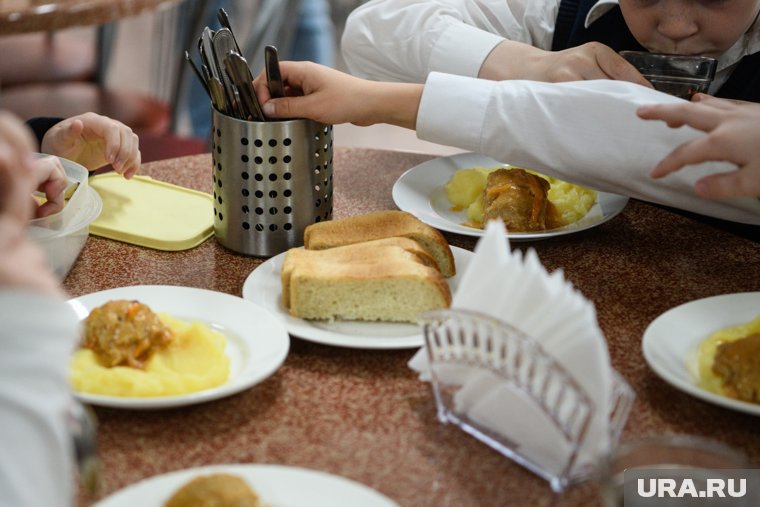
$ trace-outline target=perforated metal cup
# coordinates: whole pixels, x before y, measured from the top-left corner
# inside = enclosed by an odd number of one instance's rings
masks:
[[[240,253],[256,256],[272,256],[294,247],[303,245],[303,232],[308,225],[331,218],[333,205],[333,127],[302,119],[283,121],[259,122],[244,121],[224,115],[212,108],[212,170],[214,205],[214,231],[217,239],[223,246]]]

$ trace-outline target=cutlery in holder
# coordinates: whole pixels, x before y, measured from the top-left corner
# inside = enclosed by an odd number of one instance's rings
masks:
[[[333,198],[333,127],[302,119],[279,121],[245,121],[223,114],[212,107],[212,171],[214,206],[214,231],[218,241],[225,247],[243,254],[266,257],[275,255],[290,248],[303,245],[303,233],[307,225],[332,218]]]
[[[592,400],[570,374],[534,340],[508,324],[478,312],[450,309],[425,313],[420,320],[424,334],[438,419],[444,424],[451,423],[548,481],[555,492],[561,492],[570,485],[591,478],[596,472],[594,463],[577,464],[580,450],[587,436],[590,423],[596,409]],[[609,446],[615,448],[635,397],[629,385],[613,369],[609,423]],[[525,427],[521,430],[507,426],[519,419]],[[512,399],[516,404],[504,403]],[[525,422],[536,421],[535,426]]]
[[[199,69],[186,50],[184,57],[209,96],[213,107],[220,112],[242,120],[259,121],[266,121],[253,86],[254,77],[248,63],[240,54],[240,48],[231,29],[230,20],[225,10],[221,7],[218,12],[218,18],[223,26],[215,31],[208,26],[204,28],[198,42],[198,50],[202,61]],[[279,63],[274,46],[267,46],[267,60],[270,65],[267,69],[268,77],[271,72],[279,76]],[[280,90],[280,95],[274,94],[273,97],[283,96]],[[268,78],[270,85],[274,82]],[[280,79],[280,89],[282,84]]]

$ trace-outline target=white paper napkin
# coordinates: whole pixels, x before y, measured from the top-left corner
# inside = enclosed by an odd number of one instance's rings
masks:
[[[534,339],[575,378],[593,401],[595,408],[587,434],[576,461],[576,468],[592,464],[609,449],[609,416],[612,373],[605,339],[598,325],[594,305],[565,280],[561,269],[549,274],[541,264],[535,251],[531,249],[524,255],[519,251],[511,252],[501,220],[487,223],[485,233],[476,246],[474,254],[453,298],[452,308],[478,311],[508,323]],[[467,367],[454,370],[437,370],[438,377],[446,383],[463,384],[453,399],[456,410],[466,414],[474,421],[514,442],[542,468],[553,471],[560,469],[570,449],[565,440],[533,403],[492,374],[480,369]],[[409,362],[409,366],[420,373],[420,378],[429,382],[430,376],[427,354],[423,347]]]

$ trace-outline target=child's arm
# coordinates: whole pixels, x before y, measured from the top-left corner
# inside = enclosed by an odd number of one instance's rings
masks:
[[[710,201],[690,191],[699,179],[725,169],[726,163],[707,162],[659,181],[649,178],[650,168],[676,146],[693,141],[701,134],[691,128],[670,129],[666,125],[647,123],[636,116],[637,106],[654,103],[673,104],[684,102],[675,97],[627,82],[602,80],[555,83],[515,80],[497,82],[432,72],[425,85],[374,82],[362,80],[310,62],[282,62],[281,69],[290,96],[271,100],[264,75],[259,75],[253,83],[267,116],[288,118],[304,117],[327,123],[351,122],[360,125],[387,123],[415,129],[420,139],[485,154],[502,161],[534,169],[554,177],[607,192],[621,194],[732,221],[755,224],[760,220],[760,200],[745,197]]]
[[[36,183],[32,174],[31,161],[28,157],[33,147],[32,135],[22,122],[9,114],[0,112],[0,288],[28,289],[50,294],[59,294],[60,290],[47,265],[44,255],[27,239],[24,227],[32,215],[33,208],[31,194]]]
[[[704,197],[717,198],[733,196],[760,196],[760,105],[719,99],[699,94],[699,102],[686,102],[678,104],[643,106],[637,112],[640,118],[665,121],[672,128],[688,125],[707,134],[680,145],[671,152],[652,169],[651,177],[660,178],[683,168],[687,165],[710,161],[727,161],[736,165],[738,170],[705,176],[695,183],[695,192]]]
[[[411,129],[415,128],[417,111],[423,88],[422,84],[389,83],[364,80],[312,62],[290,62],[286,61],[279,64],[289,97],[272,99],[267,85],[264,70],[254,81],[254,86],[265,115],[274,118],[308,118],[327,124],[351,123],[362,126],[366,126],[378,123],[388,123]]]
[[[85,113],[62,121],[51,128],[44,136],[42,142],[42,152],[63,157],[76,162],[92,170],[111,163],[116,172],[123,174],[127,178],[131,178],[139,169],[141,161],[138,138],[129,127],[113,119],[93,113]]]
[[[67,182],[64,170],[58,160],[52,157],[36,160],[32,154],[35,145],[32,133],[26,125],[10,113],[0,111],[0,215],[7,213],[16,217],[20,222],[24,223],[31,218],[46,216],[61,210],[64,204],[64,192]],[[36,208],[36,201],[32,199],[31,194],[35,189],[46,194],[47,202]]]
[[[561,51],[547,51],[516,42],[507,40],[497,45],[484,61],[477,77],[498,81],[510,79],[523,79],[548,82],[562,82],[601,79],[611,79],[631,82],[652,88],[651,83],[642,76],[637,69],[608,46],[597,42],[592,42]]]
[[[77,336],[78,318],[63,300],[64,294],[50,269],[44,252],[28,238],[25,227],[32,208],[30,196],[34,183],[27,167],[17,164],[26,158],[34,146],[31,134],[20,120],[13,119],[10,126],[4,114],[0,134],[0,307],[3,313],[0,341],[3,351],[0,362],[0,424],[3,428],[0,438],[0,446],[3,450],[0,466],[3,470],[13,470],[13,480],[2,479],[3,503],[10,505],[73,505],[73,449],[63,416],[72,396],[67,381],[68,362]],[[14,149],[14,140],[7,142],[7,126],[14,129],[20,126],[24,141]]]
[[[61,210],[64,205],[64,194],[68,181],[60,160],[55,157],[47,157],[36,159],[32,153],[35,149],[35,143],[30,128],[10,113],[0,111],[0,192],[0,214],[7,213],[14,215],[23,223],[32,218],[44,217]],[[47,201],[38,207],[36,200],[32,199],[31,194],[35,189],[45,194]]]
[[[558,52],[551,51],[557,15],[557,0],[384,0],[364,3],[352,12],[346,22],[341,45],[344,60],[351,74],[364,78],[382,81],[423,83],[432,71],[491,80],[523,79],[552,82],[598,79],[615,79],[651,86],[635,68],[610,48],[596,42]]]

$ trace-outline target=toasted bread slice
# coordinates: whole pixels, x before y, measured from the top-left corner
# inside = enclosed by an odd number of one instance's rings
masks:
[[[281,270],[282,302],[286,308],[290,308],[290,278],[294,268],[305,263],[313,263],[327,267],[332,263],[359,263],[368,264],[384,262],[387,256],[395,256],[399,258],[398,250],[404,251],[410,262],[416,261],[434,269],[438,269],[436,262],[418,243],[407,238],[394,237],[337,247],[325,250],[309,250],[298,248],[291,249],[287,253]]]
[[[425,224],[409,213],[401,211],[387,210],[337,220],[315,223],[306,228],[304,234],[305,249],[316,250],[322,250],[351,244],[392,237],[402,237],[414,240],[432,256],[444,277],[451,277],[456,273],[453,256],[450,247],[441,233],[435,229]]]
[[[355,262],[330,261],[326,263],[308,261],[296,262],[290,273],[289,282],[289,310],[291,315],[299,318],[321,320],[349,320],[403,322],[416,322],[420,314],[429,310],[449,307],[451,300],[451,294],[447,283],[438,269],[427,266],[418,261],[416,256],[398,247],[386,247],[378,250],[379,257],[374,257],[371,261]]]

